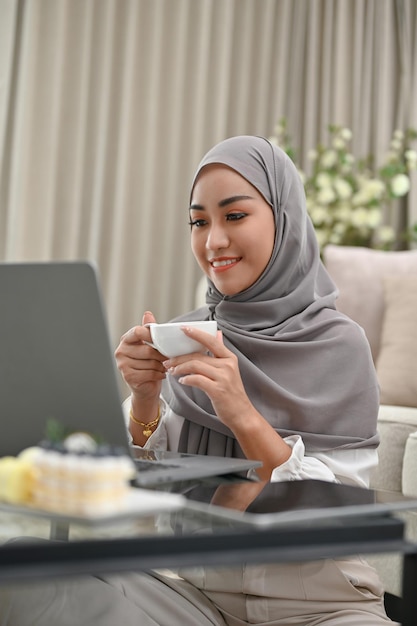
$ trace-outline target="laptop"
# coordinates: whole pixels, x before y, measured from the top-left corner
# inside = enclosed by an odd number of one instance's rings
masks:
[[[88,261],[66,262],[0,263],[0,413],[2,428],[0,439],[0,456],[17,455],[21,450],[39,443],[45,436],[47,420],[54,419],[69,429],[90,432],[110,444],[124,447],[138,464],[136,484],[142,487],[153,487],[179,481],[232,474],[239,474],[260,466],[261,462],[238,459],[146,451],[129,446],[124,418],[117,370],[109,337],[105,312],[96,268]]]

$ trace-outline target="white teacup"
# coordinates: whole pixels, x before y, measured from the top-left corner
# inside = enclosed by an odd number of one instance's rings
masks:
[[[205,346],[186,335],[180,327],[188,326],[197,328],[208,333],[213,336],[216,336],[217,330],[217,322],[213,320],[209,321],[193,321],[162,323],[163,324],[151,323],[147,324],[150,330],[152,341],[151,345],[162,354],[170,358],[194,352],[199,352],[207,350]]]

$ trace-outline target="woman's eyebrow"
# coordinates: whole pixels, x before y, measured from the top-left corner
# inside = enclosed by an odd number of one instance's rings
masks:
[[[232,203],[237,202],[243,200],[248,200],[253,199],[251,196],[247,195],[235,195],[237,196],[232,196],[228,198],[221,200],[218,204],[219,207],[224,207]]]
[[[230,204],[243,200],[249,200],[253,199],[253,197],[248,195],[235,195],[237,196],[232,196],[224,199],[218,202],[218,207],[222,208]],[[191,204],[189,208],[190,212],[192,210],[199,211],[203,211],[205,210],[203,206],[198,204]]]

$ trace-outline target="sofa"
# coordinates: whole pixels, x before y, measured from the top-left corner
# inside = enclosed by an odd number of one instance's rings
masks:
[[[381,442],[378,450],[379,464],[373,473],[371,487],[397,491],[408,496],[417,496],[417,250],[388,252],[358,247],[328,245],[323,252],[323,260],[339,291],[337,308],[361,325],[369,341],[380,386],[381,398],[378,420],[378,426]],[[377,570],[387,593],[400,598],[402,589],[402,555],[388,554],[368,557]],[[411,540],[417,542],[417,510],[401,514],[406,522],[406,533]]]

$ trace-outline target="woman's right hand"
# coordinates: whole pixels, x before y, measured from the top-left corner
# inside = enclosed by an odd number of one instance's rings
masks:
[[[151,342],[150,330],[145,324],[156,322],[155,318],[151,312],[145,312],[142,321],[142,325],[133,327],[123,335],[115,352],[116,363],[124,380],[130,388],[132,395],[132,399],[138,402],[153,403],[159,398],[162,380],[166,377],[166,370],[162,363],[167,357],[144,342]]]

